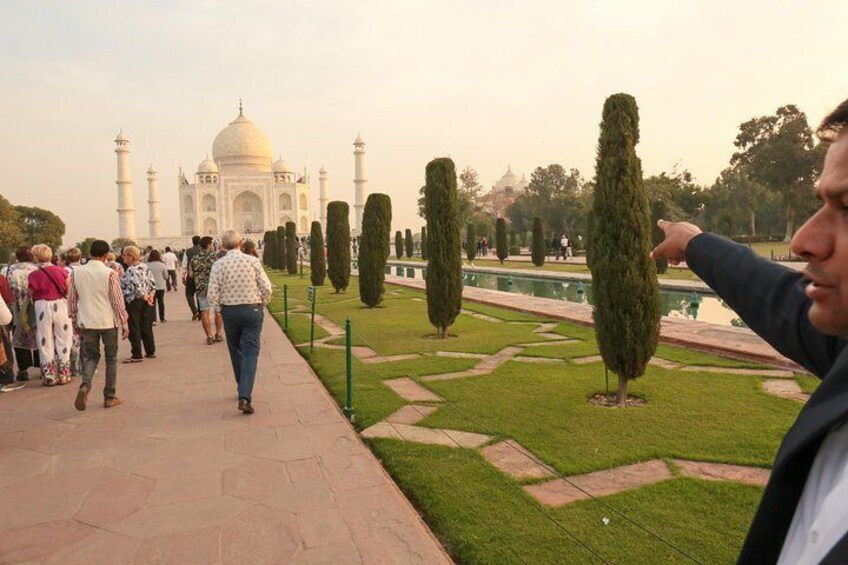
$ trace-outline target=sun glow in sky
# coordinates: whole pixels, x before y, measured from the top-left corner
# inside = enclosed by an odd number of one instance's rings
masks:
[[[691,170],[700,183],[711,183],[728,162],[739,123],[789,103],[797,104],[814,124],[848,95],[848,74],[843,39],[848,2],[835,0],[802,3],[786,1],[548,1],[334,1],[196,0],[131,2],[6,0],[0,4],[0,83],[3,95],[0,116],[0,193],[14,203],[50,208],[67,222],[66,246],[92,235],[110,240],[117,236],[114,136],[121,127],[129,137],[138,235],[147,236],[146,171],[151,162],[158,171],[163,235],[179,233],[176,171],[181,165],[190,177],[211,147],[214,136],[238,115],[238,98],[244,98],[245,114],[269,135],[275,150],[297,170],[309,169],[317,211],[317,170],[324,164],[330,176],[329,198],[353,201],[353,141],[359,132],[366,142],[368,191],[389,193],[393,201],[394,229],[419,228],[416,201],[427,161],[437,156],[452,156],[459,169],[473,165],[486,189],[496,182],[509,166],[528,177],[535,167],[558,163],[592,177],[601,109],[606,95],[623,91],[634,95],[641,109],[641,141],[638,149],[646,176],[679,167]]]

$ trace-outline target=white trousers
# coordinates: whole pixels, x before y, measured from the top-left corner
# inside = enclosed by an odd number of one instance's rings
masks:
[[[72,325],[68,312],[67,300],[63,298],[56,300],[35,300],[36,325],[38,345],[41,367],[43,377],[51,378],[69,374],[73,332]]]

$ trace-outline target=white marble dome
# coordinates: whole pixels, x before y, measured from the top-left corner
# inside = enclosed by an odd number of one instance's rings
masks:
[[[218,134],[213,143],[213,160],[223,167],[230,166],[246,166],[262,170],[269,171],[273,160],[273,150],[272,145],[266,134],[247,118],[241,114]]]
[[[495,191],[499,191],[504,190],[507,188],[515,188],[519,182],[517,175],[515,175],[512,171],[510,166],[507,171],[503,176],[495,185],[493,188]]]
[[[288,163],[281,157],[273,164],[273,172],[278,173],[292,173],[293,171]]]
[[[199,173],[218,173],[219,171],[217,164],[209,158],[208,153],[206,157],[203,161],[199,163],[197,171]]]

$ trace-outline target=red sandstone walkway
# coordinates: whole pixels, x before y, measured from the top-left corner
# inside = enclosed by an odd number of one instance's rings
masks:
[[[225,345],[205,346],[199,324],[190,322],[181,291],[167,296],[170,321],[156,328],[159,359],[120,368],[118,393],[126,404],[106,410],[98,400],[103,383],[101,367],[87,411],[79,413],[72,406],[77,384],[48,389],[34,383],[22,391],[0,395],[0,563],[116,564],[123,563],[450,563],[449,558],[404,497],[357,436],[305,362],[298,355],[269,315],[266,319],[254,403],[256,414],[246,417],[236,410],[237,399]]]

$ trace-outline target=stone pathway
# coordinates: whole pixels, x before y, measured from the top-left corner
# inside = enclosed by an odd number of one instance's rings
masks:
[[[44,389],[33,381],[25,390],[0,396],[0,483],[4,488],[0,517],[0,562],[53,563],[334,563],[450,563],[449,557],[337,408],[335,403],[271,317],[266,315],[254,400],[256,414],[246,417],[236,410],[237,399],[225,344],[205,346],[198,323],[191,323],[182,293],[166,293],[169,322],[156,327],[158,359],[131,366],[119,365],[118,392],[125,404],[106,410],[98,400],[103,386],[102,367],[85,413],[72,408],[77,385]]]

